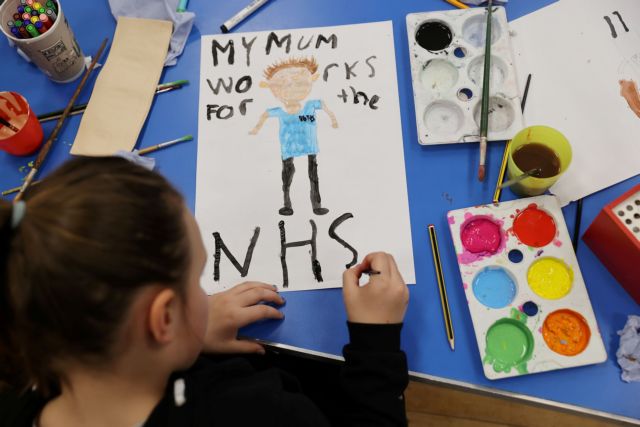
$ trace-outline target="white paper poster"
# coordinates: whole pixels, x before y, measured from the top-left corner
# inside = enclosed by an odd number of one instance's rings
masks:
[[[196,202],[196,215],[209,256],[202,283],[209,293],[218,292],[245,280],[258,280],[277,285],[282,290],[303,290],[340,287],[342,272],[369,252],[381,250],[393,254],[406,281],[415,284],[392,27],[391,21],[369,24],[210,36],[202,36]]]
[[[603,1],[561,0],[556,3],[514,21],[511,25],[520,84],[523,88],[528,73],[533,74],[525,111],[527,125],[546,125],[557,129],[567,137],[573,149],[573,160],[568,170],[550,190],[559,197],[562,206],[640,173],[640,93],[637,88],[640,83],[640,3],[636,0],[613,0]]]

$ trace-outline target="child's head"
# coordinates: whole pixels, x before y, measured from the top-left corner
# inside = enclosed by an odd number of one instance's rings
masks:
[[[261,82],[260,86],[264,88],[268,87],[276,98],[284,103],[299,102],[305,99],[311,91],[313,83],[320,76],[317,72],[318,66],[314,58],[292,58],[277,62],[267,68],[264,72],[264,76],[266,80]]]
[[[9,202],[0,201],[0,381],[23,388],[36,384],[45,394],[56,390],[65,379],[65,372],[70,365],[94,366],[107,365],[130,348],[155,350],[178,368],[188,366],[200,352],[207,319],[206,298],[198,283],[206,257],[196,224],[176,190],[161,176],[118,158],[80,158],[69,162],[27,192],[24,215],[16,227],[12,226],[13,208]]]

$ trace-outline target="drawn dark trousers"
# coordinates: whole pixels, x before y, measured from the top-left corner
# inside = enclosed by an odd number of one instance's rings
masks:
[[[313,210],[321,207],[321,198],[319,189],[318,170],[316,155],[308,155],[308,172],[310,183],[310,197]],[[283,159],[282,179],[283,183],[284,205],[287,208],[292,208],[290,196],[290,189],[295,171],[294,158],[289,158],[284,160]]]

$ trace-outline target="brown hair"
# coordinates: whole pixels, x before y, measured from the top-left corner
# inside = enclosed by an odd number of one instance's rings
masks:
[[[182,198],[163,177],[119,158],[78,158],[67,163],[25,194],[26,209],[24,217],[16,228],[11,227],[12,205],[6,201],[0,201],[0,380],[2,385],[23,388],[35,386],[46,396],[58,392],[63,372],[57,372],[56,365],[62,360],[97,361],[108,360],[119,327],[135,293],[142,287],[151,283],[165,284],[180,291],[188,270],[189,254]]]
[[[269,80],[279,71],[285,68],[296,67],[302,67],[306,68],[312,75],[317,71],[318,65],[314,57],[309,58],[291,58],[284,60],[279,61],[273,64],[265,69],[264,74],[265,79]]]

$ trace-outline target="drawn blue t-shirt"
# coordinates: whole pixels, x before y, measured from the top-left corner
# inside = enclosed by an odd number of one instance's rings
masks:
[[[318,154],[317,133],[316,110],[321,109],[323,103],[319,100],[308,100],[300,111],[294,114],[290,114],[279,107],[267,109],[269,117],[278,117],[280,126],[279,133],[281,148],[281,155],[283,160],[294,157]]]

